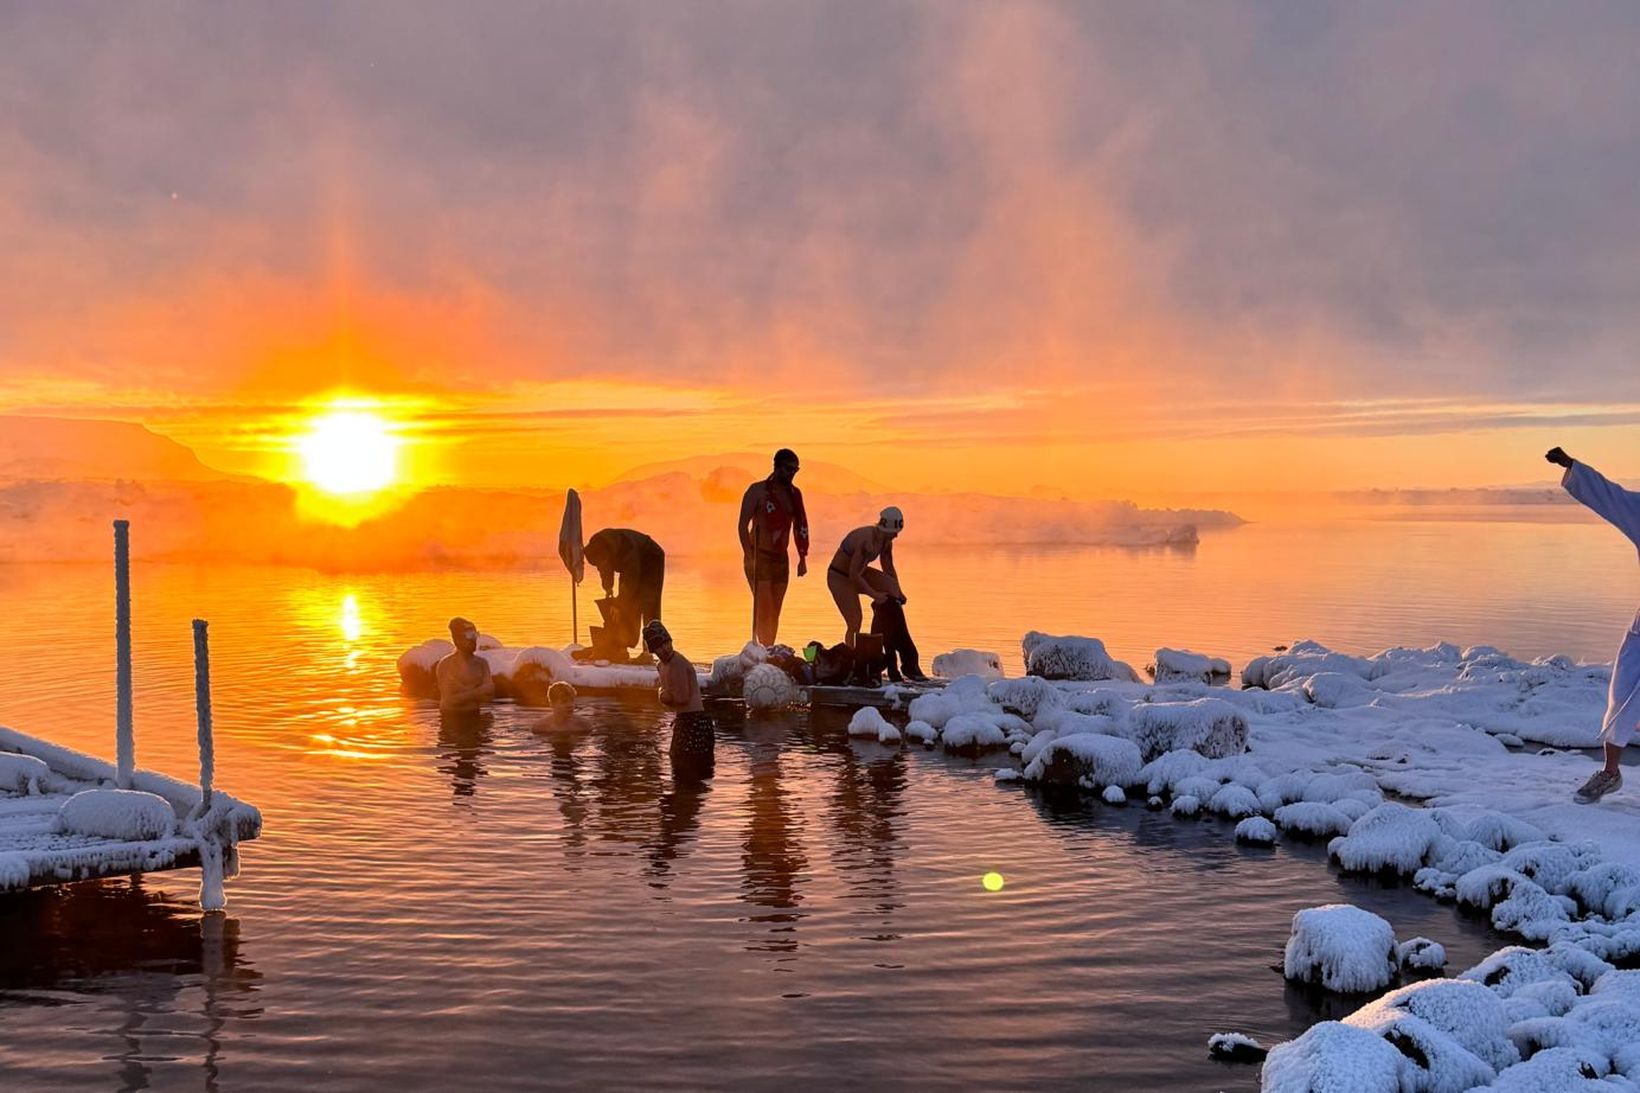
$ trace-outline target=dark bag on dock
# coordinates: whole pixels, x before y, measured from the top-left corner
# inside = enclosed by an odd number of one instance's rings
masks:
[[[872,606],[871,633],[882,638],[886,669],[891,681],[900,682],[903,677],[922,679],[918,650],[911,638],[905,616],[903,604],[898,599],[890,598]]]

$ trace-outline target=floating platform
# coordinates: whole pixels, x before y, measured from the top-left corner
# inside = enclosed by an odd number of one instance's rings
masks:
[[[158,802],[146,797],[121,798],[108,794],[116,805],[150,806],[147,814],[137,816],[138,838],[94,832],[65,818],[64,806],[77,794],[93,790],[112,791],[118,774],[114,765],[58,745],[0,726],[0,892],[86,879],[202,866],[202,856],[220,853],[223,873],[234,875],[237,843],[257,838],[262,828],[259,810],[220,791],[212,791],[209,807],[204,809],[202,788],[152,771],[134,770],[129,789],[162,800],[172,813],[167,824]]]
[[[576,661],[565,651],[542,647],[508,648],[484,636],[477,653],[490,665],[498,699],[509,699],[522,706],[545,707],[550,684],[561,680],[571,683],[580,695],[591,697],[653,697],[659,681],[655,665]],[[843,686],[799,686],[799,705],[856,708],[864,706],[891,708],[904,705],[917,695],[945,687],[947,680],[933,679],[923,682],[886,683],[879,687]],[[450,642],[434,638],[403,653],[398,660],[402,692],[413,698],[438,699],[435,671],[438,661],[454,649]],[[739,690],[713,686],[711,674],[697,666],[697,674],[704,698],[719,701],[740,701]]]

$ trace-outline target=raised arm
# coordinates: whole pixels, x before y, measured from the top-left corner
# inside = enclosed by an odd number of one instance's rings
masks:
[[[1640,492],[1630,491],[1610,481],[1593,468],[1582,462],[1570,460],[1562,479],[1562,486],[1575,498],[1621,531],[1640,549]]]

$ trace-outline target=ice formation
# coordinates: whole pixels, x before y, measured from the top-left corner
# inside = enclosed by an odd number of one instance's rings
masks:
[[[999,680],[1005,677],[1000,657],[997,653],[969,649],[959,649],[936,655],[932,661],[933,676],[950,679],[966,675],[973,675],[986,680]]]
[[[1358,993],[1376,990],[1390,983],[1397,971],[1396,942],[1392,926],[1381,917],[1349,904],[1333,904],[1298,911],[1293,918],[1291,934],[1284,953],[1284,975],[1289,979],[1318,984],[1327,990],[1344,993]]]
[[[62,804],[57,817],[58,831],[69,834],[132,842],[156,840],[169,836],[176,827],[176,816],[169,802],[158,795],[142,791],[100,788],[79,792]]]
[[[742,694],[748,711],[770,711],[782,709],[795,703],[798,698],[798,687],[786,672],[772,664],[760,663],[752,666],[745,672],[742,682]]]

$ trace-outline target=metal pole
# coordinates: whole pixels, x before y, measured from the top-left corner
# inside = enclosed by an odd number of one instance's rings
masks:
[[[214,749],[207,626],[206,620],[196,619],[192,622],[193,629],[197,725],[200,766],[201,814],[209,811],[212,801],[212,784],[214,773]]]
[[[572,645],[579,645],[578,630],[578,587],[573,570],[570,574],[572,589]]]
[[[129,566],[129,520],[114,520],[115,546],[116,609],[116,715],[117,725],[116,748],[116,786],[122,789],[130,789],[134,770],[134,737]]]

